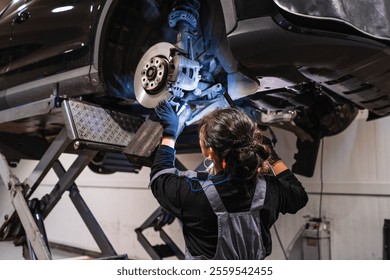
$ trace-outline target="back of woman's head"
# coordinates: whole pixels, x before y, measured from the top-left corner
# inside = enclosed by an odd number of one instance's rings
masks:
[[[211,147],[218,157],[221,162],[225,161],[226,165],[225,170],[233,180],[256,180],[259,167],[261,167],[264,161],[269,155],[265,147],[262,143],[262,134],[257,128],[256,124],[245,114],[236,109],[230,108],[225,108],[212,111],[201,120],[199,127],[199,131],[206,148]]]

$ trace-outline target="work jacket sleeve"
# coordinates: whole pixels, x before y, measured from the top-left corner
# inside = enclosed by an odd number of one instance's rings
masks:
[[[170,213],[179,218],[180,216],[180,211],[181,207],[180,202],[180,194],[181,186],[183,178],[177,175],[173,172],[165,173],[161,171],[168,170],[173,170],[175,167],[175,150],[168,146],[162,145],[158,150],[151,169],[150,179],[152,180],[150,186],[153,194],[161,206],[170,212]]]
[[[278,186],[279,208],[280,206],[279,212],[283,214],[288,213],[294,214],[301,209],[307,204],[308,200],[308,196],[304,188],[301,183],[293,173],[289,170],[286,170],[276,176],[278,180]]]

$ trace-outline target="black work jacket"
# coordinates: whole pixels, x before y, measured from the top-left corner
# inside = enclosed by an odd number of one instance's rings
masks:
[[[170,212],[182,222],[184,238],[187,248],[193,256],[202,255],[212,259],[216,251],[218,233],[217,222],[217,217],[213,211],[202,188],[202,182],[187,177],[174,174],[162,174],[155,178],[150,186],[153,194],[161,206]],[[263,242],[266,250],[266,256],[272,253],[272,243],[270,229],[277,219],[280,213],[295,213],[306,205],[308,197],[301,183],[289,169],[275,176],[263,175],[267,185],[266,194],[263,208],[260,212]],[[235,185],[225,181],[221,183],[223,178],[216,176],[213,181],[220,196],[228,212],[240,212],[249,210],[254,192],[255,186],[239,184]],[[150,179],[159,171],[174,168],[175,150],[168,146],[162,145],[157,152],[151,171]]]

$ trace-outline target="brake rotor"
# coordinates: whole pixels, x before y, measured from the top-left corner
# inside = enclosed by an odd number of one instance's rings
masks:
[[[134,78],[134,85],[135,95],[138,102],[145,107],[150,108],[156,107],[160,101],[170,98],[171,94],[167,89],[168,65],[170,49],[175,47],[172,44],[164,42],[154,44],[142,57],[137,66]]]

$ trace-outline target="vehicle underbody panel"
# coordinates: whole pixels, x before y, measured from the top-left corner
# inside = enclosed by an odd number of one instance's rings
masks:
[[[315,18],[342,21],[371,36],[382,39],[390,39],[390,5],[388,1],[384,0],[372,0],[368,1],[364,0],[334,0],[330,1],[322,0],[307,0],[303,1],[297,0],[274,0],[275,3],[281,8],[287,11],[298,15],[307,16]]]

